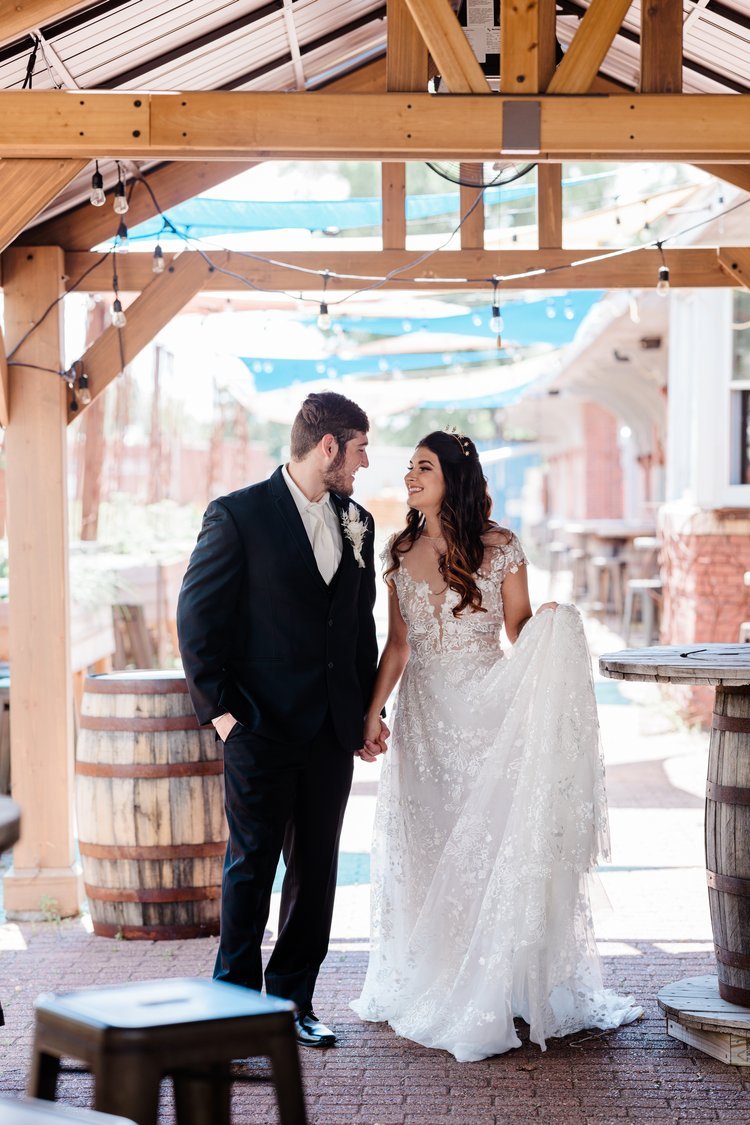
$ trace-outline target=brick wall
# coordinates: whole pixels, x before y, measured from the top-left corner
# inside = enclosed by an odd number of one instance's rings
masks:
[[[663,644],[737,643],[740,623],[750,620],[750,588],[743,584],[744,571],[750,570],[750,510],[704,510],[677,503],[664,505],[660,511],[659,522],[662,541],[661,566],[664,594],[661,630],[661,640]],[[670,685],[669,694],[688,720],[708,724],[715,692],[709,687],[686,688]]]
[[[582,443],[550,456],[547,476],[549,503],[548,511],[556,516],[578,519],[622,518],[623,514],[623,477],[618,440],[618,422],[613,414],[593,402],[581,402]]]

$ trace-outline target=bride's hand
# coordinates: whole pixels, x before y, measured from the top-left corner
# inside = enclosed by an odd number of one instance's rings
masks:
[[[559,607],[559,603],[555,601],[549,601],[551,602],[546,602],[539,606],[536,611],[536,615],[547,609],[555,610]]]
[[[372,717],[368,716],[365,723],[363,739],[363,747],[359,752],[359,756],[363,761],[374,762],[379,755],[387,752],[387,739],[390,734],[390,730],[379,715]]]

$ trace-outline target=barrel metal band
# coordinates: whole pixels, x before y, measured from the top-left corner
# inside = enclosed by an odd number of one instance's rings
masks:
[[[79,842],[79,849],[82,857],[106,860],[168,860],[215,857],[224,855],[226,848],[226,841],[214,841],[202,843],[171,845],[109,845]]]
[[[119,925],[93,920],[93,929],[96,936],[111,938],[120,937],[127,940],[168,940],[189,939],[214,936],[219,933],[219,919],[211,922],[193,925],[184,924],[168,925]]]
[[[194,715],[158,716],[128,716],[124,717],[106,716],[98,716],[83,714],[80,720],[80,729],[103,731],[153,732],[183,730],[200,730],[200,725]]]
[[[108,763],[85,761],[76,761],[76,774],[80,776],[141,779],[155,779],[215,775],[223,773],[223,760],[219,760],[160,763]]]
[[[743,1007],[750,1007],[750,989],[732,987],[719,979],[718,985],[720,997],[730,1003]]]
[[[120,694],[139,695],[188,694],[188,688],[184,676],[176,675],[172,678],[167,677],[141,680],[134,678],[109,678],[105,675],[86,677],[84,689],[87,694],[93,693],[111,695]]]
[[[745,787],[729,786],[720,785],[714,782],[708,781],[706,787],[706,798],[716,802],[734,805],[750,806],[750,788]]]
[[[217,886],[160,888],[118,888],[102,887],[84,883],[86,896],[92,900],[114,902],[162,903],[216,900],[220,898],[221,889]]]
[[[743,969],[750,969],[750,954],[742,953],[726,949],[715,943],[715,954],[718,961],[728,966]]]
[[[712,718],[712,728],[716,730],[731,732],[746,733],[750,733],[750,718],[730,716],[713,713]]]
[[[717,891],[728,893],[743,897],[750,897],[750,878],[724,875],[708,870],[706,871],[708,887]]]

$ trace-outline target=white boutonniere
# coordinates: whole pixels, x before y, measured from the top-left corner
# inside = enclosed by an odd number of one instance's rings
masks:
[[[365,564],[362,554],[362,548],[365,536],[368,530],[368,519],[362,520],[360,511],[354,503],[350,503],[347,510],[340,513],[343,532],[352,547],[353,553],[359,567],[364,568]]]

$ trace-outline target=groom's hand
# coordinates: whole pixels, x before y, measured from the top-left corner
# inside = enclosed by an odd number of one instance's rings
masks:
[[[231,713],[225,713],[211,720],[221,740],[225,742],[234,727],[237,721]]]

